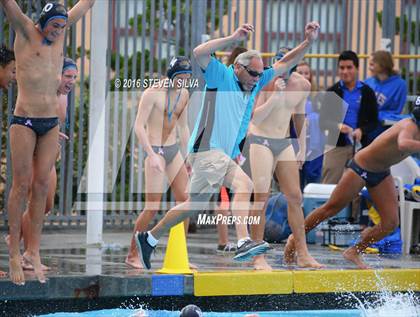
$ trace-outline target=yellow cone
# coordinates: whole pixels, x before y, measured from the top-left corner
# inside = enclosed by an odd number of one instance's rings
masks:
[[[185,235],[184,223],[182,222],[171,228],[162,269],[156,272],[167,274],[191,274],[193,273],[189,266],[188,254]]]

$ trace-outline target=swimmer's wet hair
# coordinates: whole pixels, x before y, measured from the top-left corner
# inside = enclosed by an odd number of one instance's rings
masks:
[[[14,50],[8,49],[4,44],[0,46],[0,66],[4,67],[8,65],[10,62],[15,60]]]
[[[235,59],[234,64],[238,63],[244,66],[248,66],[250,63],[252,58],[257,58],[261,59],[261,55],[258,51],[254,50],[250,50],[248,51],[247,51],[238,55]]]

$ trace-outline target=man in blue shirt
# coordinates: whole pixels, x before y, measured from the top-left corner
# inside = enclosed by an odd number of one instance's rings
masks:
[[[371,88],[357,79],[359,60],[357,54],[352,51],[343,51],[338,58],[338,74],[341,80],[326,90],[334,93],[343,99],[346,105],[342,105],[343,112],[338,111],[330,107],[337,107],[337,104],[325,103],[321,109],[321,119],[320,121],[321,129],[328,131],[326,151],[324,157],[322,177],[322,183],[327,184],[337,184],[343,174],[345,167],[347,161],[351,159],[354,154],[353,146],[355,142],[360,142],[363,147],[369,144],[367,137],[369,132],[374,130],[378,125],[378,112],[375,94]],[[345,106],[347,106],[347,111],[344,113]],[[333,116],[337,113],[338,117]]]
[[[305,40],[270,69],[264,70],[262,58],[257,51],[248,51],[237,56],[233,65],[228,68],[215,58],[211,54],[228,46],[247,39],[248,35],[254,31],[254,27],[249,24],[244,24],[231,35],[220,39],[215,39],[200,45],[194,49],[194,55],[203,72],[208,91],[190,140],[190,160],[193,171],[190,187],[190,196],[187,201],[170,210],[162,220],[149,232],[140,232],[136,234],[136,242],[139,249],[140,260],[147,269],[151,268],[150,260],[151,254],[159,239],[172,226],[193,215],[196,210],[203,210],[203,202],[208,203],[209,198],[224,184],[235,192],[232,208],[235,221],[238,240],[238,248],[235,259],[241,261],[247,261],[259,254],[265,253],[269,247],[265,241],[254,242],[249,237],[247,226],[247,219],[249,208],[249,200],[253,187],[252,182],[233,159],[239,155],[239,143],[245,136],[250,120],[255,97],[260,90],[275,76],[279,76],[298,63],[318,35],[319,24],[313,21],[305,26]]]

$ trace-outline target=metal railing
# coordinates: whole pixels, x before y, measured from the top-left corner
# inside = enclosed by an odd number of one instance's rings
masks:
[[[244,46],[266,52],[275,52],[282,46],[294,47],[303,39],[305,23],[311,20],[321,21],[320,38],[311,49],[307,57],[314,72],[319,87],[326,87],[336,79],[336,63],[334,59],[341,50],[350,49],[358,52],[361,59],[360,75],[362,79],[368,75],[366,59],[370,53],[380,48],[380,40],[383,22],[381,13],[385,2],[380,0],[269,0],[265,1],[255,0],[109,0],[109,17],[102,30],[108,34],[107,65],[109,100],[106,113],[106,157],[109,192],[106,196],[108,210],[104,213],[105,227],[130,227],[143,205],[142,187],[144,182],[143,171],[144,154],[132,130],[139,96],[143,88],[132,87],[128,89],[115,88],[115,79],[141,79],[157,77],[164,74],[171,56],[184,55],[191,57],[192,49],[204,40],[229,35],[243,22],[255,24],[255,31]],[[45,227],[82,227],[86,224],[85,194],[78,188],[83,179],[88,152],[87,136],[88,132],[90,56],[90,37],[95,35],[90,33],[90,19],[88,15],[67,31],[64,51],[66,55],[76,60],[79,66],[79,79],[75,91],[69,95],[69,105],[65,132],[72,136],[62,149],[62,158],[58,165],[58,184],[56,202],[53,212],[46,218]],[[420,1],[402,0],[397,2],[396,16],[385,16],[386,21],[395,21],[392,49],[398,66],[409,85],[409,95],[415,95],[419,89],[417,74],[419,54],[420,19]],[[0,141],[0,169],[1,173],[0,194],[0,226],[7,226],[6,202],[11,183],[10,152],[7,130],[16,97],[16,87],[11,87],[8,92],[1,92],[0,122],[2,134]],[[42,0],[16,1],[26,14],[36,21],[42,8],[46,1]],[[9,28],[4,12],[0,9],[0,41],[13,48],[14,34]],[[162,210],[166,210],[172,203],[169,191],[163,198]],[[193,62],[194,76],[201,79],[201,73],[197,65]],[[265,61],[268,65],[274,53],[264,53]],[[64,0],[64,5],[71,6],[76,1]],[[189,122],[195,122],[193,112]]]

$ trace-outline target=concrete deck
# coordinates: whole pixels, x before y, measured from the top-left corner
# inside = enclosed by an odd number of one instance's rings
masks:
[[[147,272],[130,268],[125,265],[124,261],[129,245],[131,232],[108,232],[103,235],[105,244],[102,248],[86,246],[84,232],[46,232],[43,236],[41,247],[42,262],[52,268],[47,274],[49,279],[46,284],[38,283],[31,272],[26,272],[27,283],[23,286],[14,286],[7,277],[0,279],[0,300],[3,304],[8,302],[73,300],[78,299],[91,300],[157,296],[202,296],[281,295],[290,296],[310,294],[316,296],[344,292],[373,292],[385,289],[393,291],[420,291],[420,256],[390,257],[375,255],[365,255],[366,262],[375,270],[362,271],[356,269],[342,258],[341,253],[318,245],[309,245],[310,252],[320,262],[326,265],[325,269],[316,271],[284,266],[282,262],[284,244],[274,245],[267,257],[275,271],[271,273],[254,272],[253,268],[247,264],[234,262],[231,256],[222,256],[215,253],[217,241],[215,231],[208,229],[188,236],[188,248],[190,262],[198,265],[198,271],[193,275],[168,275],[155,274],[155,271],[161,268],[167,239],[162,239],[152,260],[152,270]],[[0,269],[7,271],[8,265],[8,255],[6,245],[3,240],[0,244]]]

